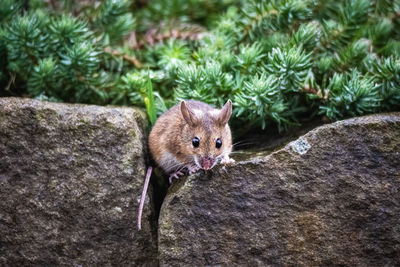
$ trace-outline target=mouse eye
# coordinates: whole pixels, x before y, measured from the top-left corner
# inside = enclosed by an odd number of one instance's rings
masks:
[[[219,148],[217,149],[221,148],[222,144],[222,141],[218,138],[216,141],[216,148]]]
[[[197,148],[198,146],[199,148],[200,140],[196,137],[195,136],[192,140],[192,143],[193,147]]]

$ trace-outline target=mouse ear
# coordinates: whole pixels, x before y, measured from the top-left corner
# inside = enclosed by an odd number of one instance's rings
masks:
[[[227,124],[231,116],[232,112],[232,104],[231,100],[228,100],[226,104],[224,105],[219,114],[217,119],[220,125],[224,125]]]
[[[181,111],[182,114],[186,122],[191,126],[196,126],[198,120],[194,112],[187,106],[185,101],[181,101],[180,107]]]

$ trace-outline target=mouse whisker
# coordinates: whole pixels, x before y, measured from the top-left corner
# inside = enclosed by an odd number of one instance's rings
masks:
[[[223,158],[227,156],[229,156],[230,153],[222,153],[222,154],[216,157],[217,160],[218,158],[218,160]]]
[[[216,159],[210,168],[211,170],[215,165],[219,164],[220,161],[218,160],[221,158],[216,157]]]
[[[232,144],[233,145],[241,144],[246,143],[250,143],[248,142],[252,143],[252,141],[250,140],[241,140],[239,141],[238,141]]]
[[[250,142],[240,141],[235,143],[231,146],[238,147],[250,145],[253,145],[257,143],[255,142]]]
[[[193,159],[195,164],[200,168],[201,168],[201,166],[195,154],[193,157]]]
[[[176,164],[171,166],[167,166],[170,168],[168,168],[168,172],[167,172],[168,174],[173,172],[183,167],[184,167],[185,163],[178,163]]]
[[[233,151],[229,153],[229,155],[234,154],[238,154],[244,152],[242,151]]]
[[[239,144],[241,144],[248,141],[244,140],[241,140],[241,141],[236,142],[232,144],[233,146]]]

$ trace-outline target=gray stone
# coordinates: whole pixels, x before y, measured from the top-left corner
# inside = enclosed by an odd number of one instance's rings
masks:
[[[162,207],[159,220],[158,247],[160,266],[400,266],[400,112],[351,119],[319,127],[269,155],[258,154],[229,166],[220,166],[208,172],[190,176],[179,181],[170,188]]]
[[[138,203],[145,174],[145,161],[147,125],[144,113],[137,109],[48,103],[29,99],[7,98],[0,98],[0,266],[53,266],[57,265],[70,266],[150,266],[157,265],[156,234],[153,211],[147,201],[144,212],[142,231],[137,231],[136,220]]]

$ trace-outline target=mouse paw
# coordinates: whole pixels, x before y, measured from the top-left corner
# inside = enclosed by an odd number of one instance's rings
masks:
[[[226,156],[224,156],[221,161],[220,164],[230,164],[235,162],[235,160],[231,158],[230,159],[228,155]]]
[[[189,172],[189,174],[192,174],[196,172],[201,168],[199,167],[195,164],[191,164],[187,166],[187,168]]]
[[[177,171],[173,172],[175,173],[170,174],[169,179],[169,183],[172,184],[172,180],[173,178],[178,179],[179,179],[180,175],[181,176],[185,174],[181,171],[179,170]]]

